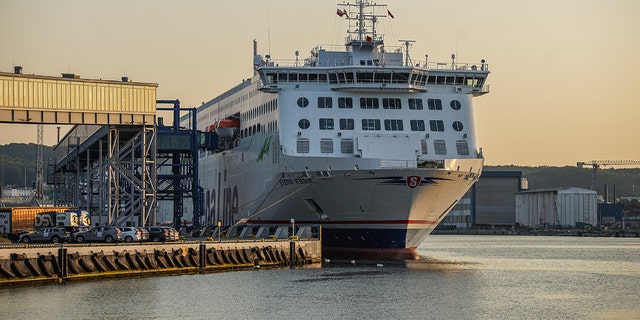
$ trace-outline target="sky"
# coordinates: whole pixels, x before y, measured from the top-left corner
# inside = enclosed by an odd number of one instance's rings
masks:
[[[386,3],[395,18],[382,19],[381,26],[387,47],[399,44],[400,39],[415,40],[410,50],[413,59],[448,62],[452,53],[456,53],[458,62],[477,62],[485,58],[492,73],[489,77],[490,93],[474,99],[477,136],[487,165],[574,166],[579,161],[602,160],[640,160],[640,62],[640,0],[539,0],[535,1],[471,0],[390,0]],[[339,1],[318,0],[224,1],[113,0],[107,1],[73,0],[0,0],[0,71],[12,73],[14,64],[23,66],[23,73],[58,76],[64,72],[78,73],[84,78],[119,80],[125,74],[132,81],[158,83],[157,99],[180,99],[182,107],[195,107],[252,76],[252,41],[257,39],[259,53],[278,59],[293,59],[297,49],[303,59],[315,45],[343,44],[346,21],[335,14]],[[0,144],[36,142],[36,126],[0,124]],[[52,146],[57,140],[56,126],[45,126],[45,143]]]

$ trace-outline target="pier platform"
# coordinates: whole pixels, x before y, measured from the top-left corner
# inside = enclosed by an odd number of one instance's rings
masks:
[[[116,278],[202,273],[275,267],[295,267],[309,265],[321,265],[321,243],[320,239],[300,240],[257,240],[249,241],[188,241],[169,243],[147,243],[89,244],[25,245],[8,244],[0,247],[0,287],[41,284],[64,284],[72,282]]]

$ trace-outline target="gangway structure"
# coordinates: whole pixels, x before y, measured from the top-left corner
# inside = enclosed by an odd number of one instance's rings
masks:
[[[156,205],[155,127],[156,115],[156,90],[158,85],[154,83],[131,82],[126,76],[121,81],[109,80],[83,79],[77,74],[63,73],[61,77],[23,74],[22,67],[16,66],[13,73],[0,72],[0,123],[75,125],[54,148],[54,159],[50,159],[47,183],[54,185],[54,201],[56,205],[71,205],[85,209],[99,219],[96,223],[117,225],[130,221],[145,225],[155,215]]]

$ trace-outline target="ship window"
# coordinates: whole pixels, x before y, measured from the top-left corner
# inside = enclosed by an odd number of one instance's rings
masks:
[[[267,74],[266,77],[267,79],[267,83],[270,84],[277,83],[277,79],[275,74]]]
[[[397,98],[383,98],[383,108],[386,109],[401,109],[401,99]]]
[[[445,140],[435,140],[434,143],[435,154],[438,155],[445,155],[447,154],[446,149],[446,144]]]
[[[461,109],[461,105],[460,101],[456,100],[452,100],[450,103],[450,107],[454,110],[458,110]]]
[[[396,83],[406,83],[408,82],[410,78],[410,74],[408,73],[394,73],[393,76],[393,82]]]
[[[456,147],[458,155],[469,155],[469,149],[467,141],[463,140],[460,140],[456,141]]]
[[[301,73],[300,75],[299,73],[299,82],[307,82],[308,78],[308,74]]]
[[[329,77],[329,82],[333,84],[334,84],[338,83],[338,79],[337,74],[331,73],[327,76]]]
[[[431,120],[429,121],[430,125],[430,129],[431,131],[440,132],[444,131],[444,122],[441,120]]]
[[[299,128],[304,129],[308,129],[310,126],[310,121],[307,119],[301,119],[298,124]]]
[[[362,119],[362,130],[381,130],[380,121],[379,119]]]
[[[452,124],[453,129],[458,132],[463,130],[463,126],[462,122],[458,121],[454,121]]]
[[[366,98],[362,97],[364,98],[360,98],[360,108],[363,109],[379,109],[379,102],[378,98]]]
[[[349,73],[344,73],[344,75],[346,83],[354,83],[354,74],[351,72],[347,72]]]
[[[285,73],[280,73],[282,74],[278,74],[278,82],[287,82],[287,74]]]
[[[297,73],[292,73],[288,75],[288,78],[289,82],[296,82],[298,81],[298,77]]]
[[[320,142],[321,149],[321,153],[333,153],[333,139],[327,138],[322,138]]]
[[[339,119],[339,122],[340,130],[354,130],[354,121],[353,119],[349,119],[345,118],[343,119]]]
[[[338,108],[347,108],[351,109],[353,107],[353,103],[352,98],[348,97],[339,97],[338,100]]]
[[[441,99],[427,99],[428,109],[429,110],[442,110],[442,104]]]
[[[440,84],[441,85],[445,83],[445,77],[443,76],[440,76],[436,77],[436,84]]]
[[[318,80],[318,74],[309,74],[309,76],[308,81],[311,82],[317,82]]]
[[[357,78],[357,82],[362,83],[372,83],[374,78],[374,73],[358,73],[356,74]]]
[[[327,82],[327,74],[319,74],[319,82]]]
[[[454,84],[455,80],[455,76],[450,76],[446,77],[446,84]]]
[[[360,60],[360,65],[365,65],[366,64],[365,60]]]
[[[353,154],[353,140],[351,139],[341,139],[341,153],[352,154]]]
[[[430,84],[435,84],[436,82],[436,76],[428,76],[427,83]]]
[[[318,108],[332,108],[332,97],[318,97]]]
[[[422,99],[416,99],[410,98],[412,99],[408,99],[409,107],[409,109],[416,110],[422,110],[423,108],[423,103]]]
[[[456,86],[457,85],[463,85],[464,83],[464,77],[461,76],[457,76],[455,79]]]
[[[425,125],[424,120],[410,120],[411,131],[425,131]]]
[[[330,118],[320,118],[319,121],[319,126],[321,130],[333,130],[334,128],[334,119]]]
[[[309,139],[307,138],[298,138],[297,141],[297,153],[309,153]]]
[[[386,119],[384,120],[385,130],[390,131],[402,131],[403,129],[403,124],[402,120],[398,119]]]
[[[307,98],[305,97],[300,97],[297,101],[298,106],[304,108],[308,106],[309,102]]]
[[[427,154],[428,152],[427,144],[426,140],[421,140],[421,150],[422,154]]]

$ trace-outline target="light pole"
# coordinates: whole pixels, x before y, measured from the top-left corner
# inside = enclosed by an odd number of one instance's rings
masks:
[[[221,221],[217,221],[218,233],[218,239],[219,237],[218,241],[221,242],[221,225],[222,225]]]

